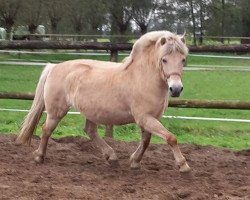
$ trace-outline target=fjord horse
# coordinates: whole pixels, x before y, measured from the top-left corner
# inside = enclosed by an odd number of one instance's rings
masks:
[[[33,134],[44,110],[48,111],[46,121],[43,126],[43,132],[39,147],[34,153],[35,161],[40,163],[44,161],[48,140],[54,130],[60,121],[67,113],[71,107],[78,109],[82,115],[86,117],[86,124],[85,131],[100,149],[108,162],[112,164],[117,162],[117,157],[115,151],[97,134],[97,124],[112,125],[118,125],[132,123],[136,123],[141,129],[141,133],[142,137],[140,145],[130,158],[130,164],[131,168],[139,168],[142,157],[150,142],[151,134],[154,134],[166,140],[172,150],[176,162],[179,167],[180,171],[185,172],[191,170],[188,165],[178,146],[176,137],[159,122],[168,104],[169,95],[176,97],[180,95],[183,89],[181,78],[188,50],[183,40],[183,37],[167,31],[154,31],[146,34],[136,41],[130,54],[124,63],[116,63],[92,60],[76,60],[68,61],[58,64],[48,64],[42,73],[37,87],[35,97],[31,109],[24,122],[20,133],[16,141],[22,144],[30,143]]]

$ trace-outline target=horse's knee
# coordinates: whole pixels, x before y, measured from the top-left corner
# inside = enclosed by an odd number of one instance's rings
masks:
[[[177,145],[177,141],[176,137],[172,134],[169,134],[166,138],[167,142],[170,146],[174,146]]]

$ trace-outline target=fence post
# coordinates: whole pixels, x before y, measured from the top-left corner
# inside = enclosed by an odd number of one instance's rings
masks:
[[[105,137],[113,138],[113,125],[106,125],[105,133]]]
[[[112,62],[117,62],[118,60],[118,50],[111,50],[110,55],[111,56],[110,59]]]

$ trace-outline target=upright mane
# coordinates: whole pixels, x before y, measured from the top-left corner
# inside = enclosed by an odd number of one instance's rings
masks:
[[[175,34],[168,31],[155,31],[147,33],[139,38],[134,44],[132,50],[130,54],[126,59],[125,57],[123,64],[123,68],[126,69],[133,61],[136,57],[138,55],[151,45],[154,44],[161,39],[164,38],[168,44],[168,48],[165,50],[168,51],[164,53],[169,54],[176,51],[177,51],[185,55],[189,54],[188,53],[188,50],[184,42],[182,41],[183,37]]]

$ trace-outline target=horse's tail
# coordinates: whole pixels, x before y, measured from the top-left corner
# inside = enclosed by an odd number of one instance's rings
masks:
[[[39,81],[37,85],[34,99],[31,108],[24,121],[19,135],[15,141],[19,144],[26,144],[30,145],[32,136],[34,133],[40,119],[45,109],[44,96],[44,87],[47,77],[49,73],[55,65],[56,64],[47,64],[40,77]]]

